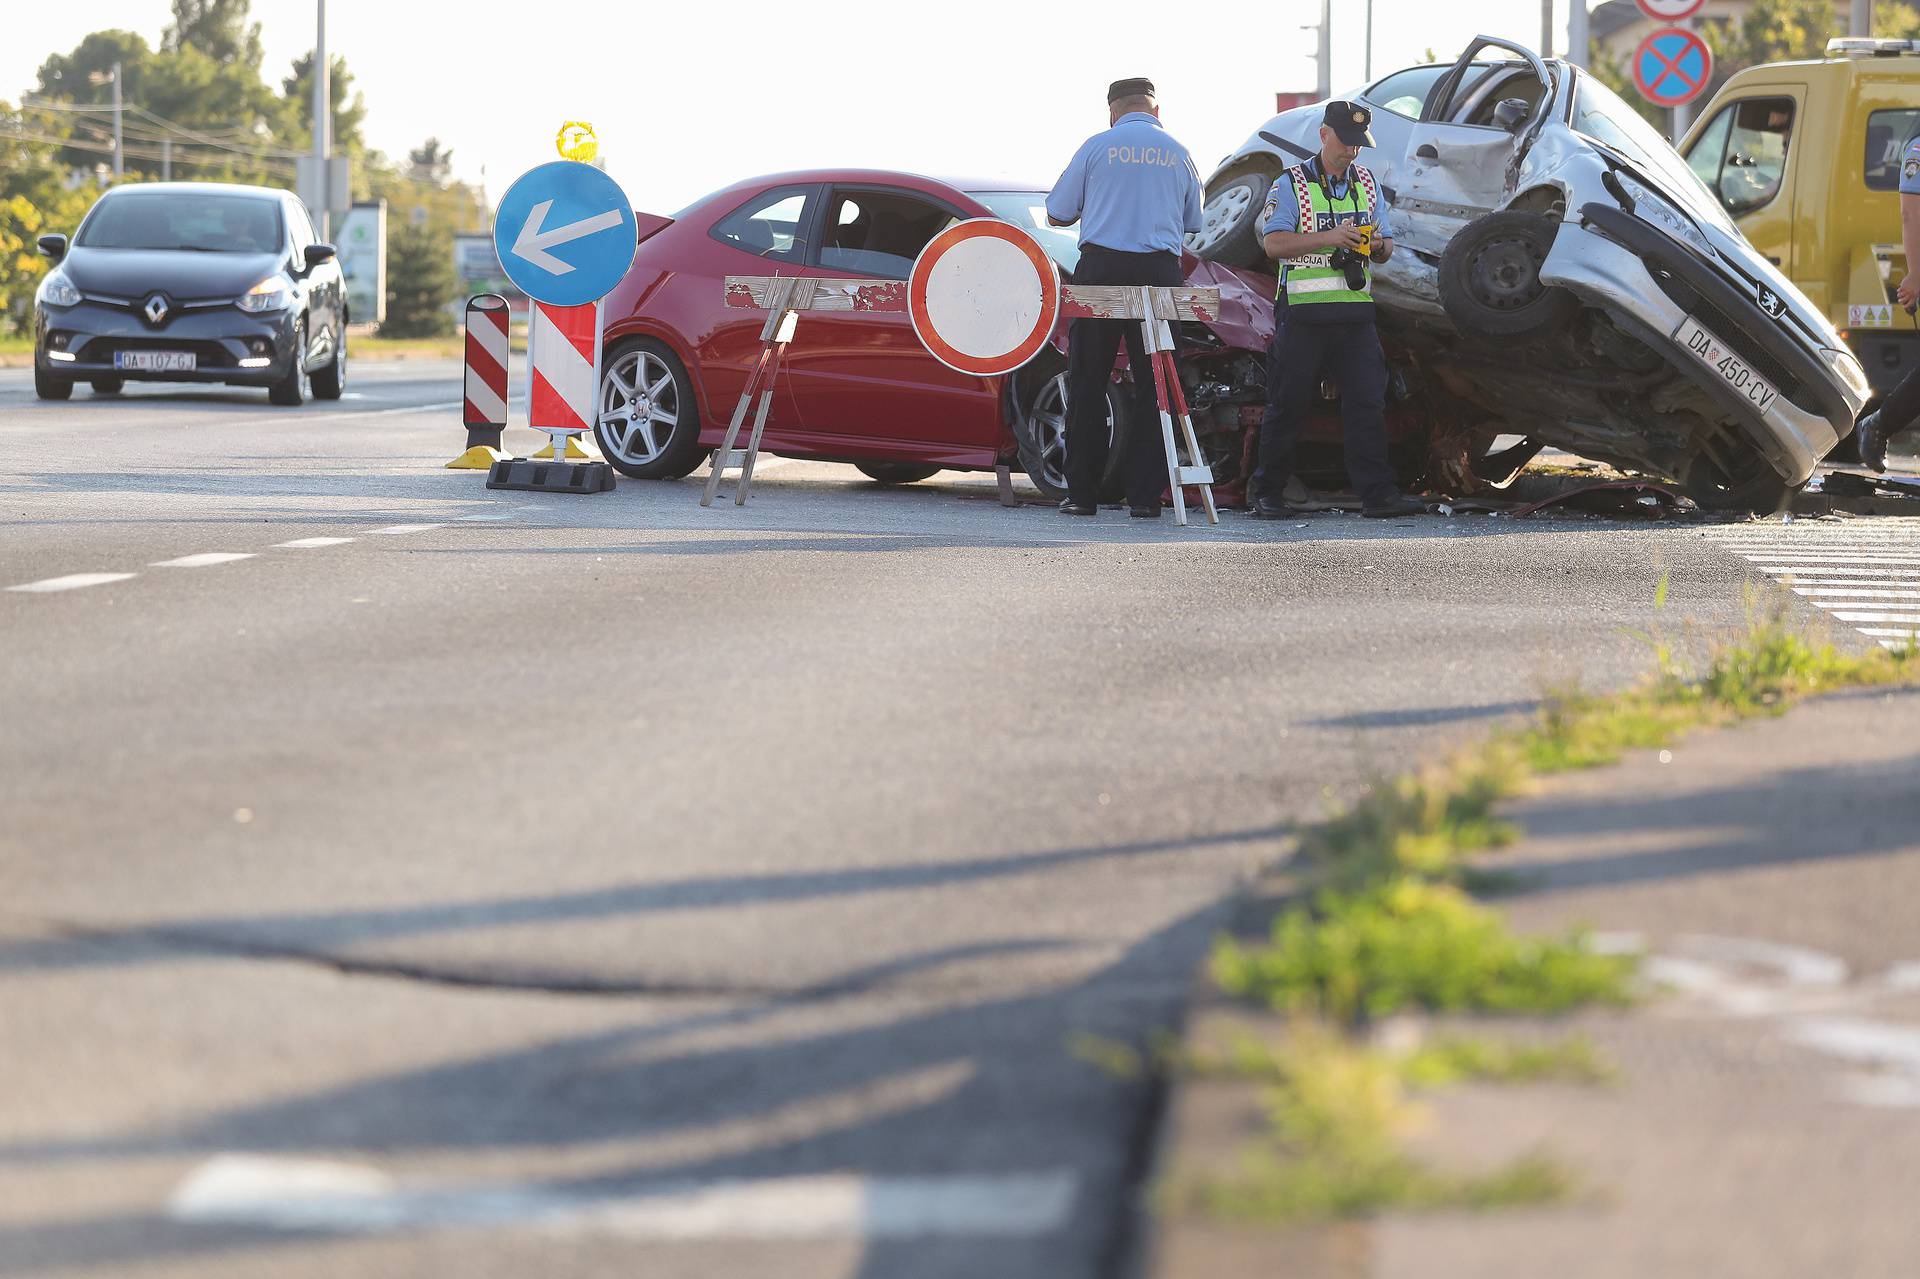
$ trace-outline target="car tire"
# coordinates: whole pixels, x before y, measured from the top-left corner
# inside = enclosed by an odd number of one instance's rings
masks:
[[[1021,467],[1048,501],[1059,501],[1068,496],[1064,469],[1067,380],[1065,360],[1050,352],[1023,370],[1016,385],[1017,407],[1013,429]],[[1106,385],[1110,446],[1099,497],[1102,502],[1117,502],[1124,496],[1126,475],[1125,450],[1131,425],[1126,394],[1120,386],[1110,381]]]
[[[856,469],[877,483],[890,486],[914,483],[931,477],[944,468],[919,464],[892,462],[855,462]]]
[[[1558,223],[1551,216],[1509,209],[1483,216],[1455,234],[1442,253],[1437,275],[1439,298],[1448,316],[1464,334],[1505,339],[1552,335],[1579,310],[1579,301],[1565,290],[1541,283],[1538,271],[1554,244]]]
[[[1222,175],[1203,197],[1203,228],[1188,239],[1187,247],[1199,257],[1234,267],[1272,270],[1262,243],[1261,229],[1266,199],[1278,175],[1277,162],[1267,162]]]
[[[700,418],[692,381],[683,364],[666,344],[652,338],[635,338],[618,343],[604,355],[593,431],[603,457],[622,474],[641,479],[681,479],[697,468],[710,452],[700,446]]]
[[[119,377],[101,377],[92,379],[90,383],[92,391],[98,394],[112,395],[120,393],[124,387],[124,379]]]
[[[311,375],[310,384],[314,398],[329,401],[339,400],[343,394],[347,379],[347,340],[345,328],[343,324],[338,331],[333,357],[328,366]]]
[[[1714,454],[1704,449],[1695,454],[1687,468],[1683,486],[1688,496],[1704,510],[1724,512],[1749,512],[1760,515],[1772,515],[1784,509],[1793,491],[1758,451],[1749,447],[1744,449],[1737,459],[1732,473]]]
[[[295,323],[292,346],[293,355],[288,374],[269,387],[269,399],[272,404],[287,407],[299,407],[305,402],[310,391],[310,380],[305,366],[306,346],[306,329],[304,319]]]
[[[34,372],[34,382],[36,397],[43,400],[64,401],[71,398],[74,385],[72,380],[60,377],[36,368]]]

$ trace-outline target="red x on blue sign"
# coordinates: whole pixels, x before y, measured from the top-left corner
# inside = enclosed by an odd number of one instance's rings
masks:
[[[1669,27],[1657,30],[1645,37],[1635,51],[1632,61],[1633,82],[1649,102],[1662,107],[1675,107],[1690,101],[1704,92],[1712,73],[1712,55],[1704,41],[1696,33],[1679,28]]]

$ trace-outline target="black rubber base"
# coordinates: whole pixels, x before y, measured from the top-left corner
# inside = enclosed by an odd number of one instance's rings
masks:
[[[507,459],[492,464],[486,485],[487,489],[499,489],[588,494],[612,491],[616,485],[614,469],[605,462],[538,461],[525,459]]]
[[[497,451],[503,448],[502,442],[503,426],[467,424],[467,448],[479,446],[489,447]]]

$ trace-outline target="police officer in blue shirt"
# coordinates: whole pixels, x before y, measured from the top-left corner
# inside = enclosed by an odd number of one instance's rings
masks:
[[[1050,223],[1060,227],[1080,222],[1080,257],[1072,279],[1079,284],[1179,286],[1184,282],[1180,259],[1184,235],[1201,229],[1201,182],[1188,152],[1161,127],[1154,85],[1146,78],[1117,80],[1107,89],[1111,128],[1088,139],[1073,157],[1045,202]],[[1108,455],[1105,391],[1121,341],[1126,342],[1137,406],[1131,429],[1120,432],[1126,451],[1126,491],[1132,516],[1157,519],[1168,474],[1161,433],[1147,424],[1157,419],[1157,405],[1139,324],[1128,320],[1076,319],[1070,329],[1066,465],[1069,495],[1059,506],[1067,515],[1095,516]]]
[[[1862,463],[1877,472],[1884,472],[1887,447],[1890,437],[1910,427],[1920,416],[1920,368],[1906,375],[1875,411],[1861,418],[1856,427],[1857,446]],[[1920,136],[1909,142],[1902,158],[1899,182],[1903,243],[1908,271],[1897,287],[1898,302],[1912,314],[1920,302]]]
[[[1288,518],[1298,513],[1282,497],[1292,471],[1295,441],[1326,370],[1339,385],[1347,472],[1366,517],[1389,517],[1423,513],[1425,504],[1400,494],[1388,455],[1384,420],[1386,368],[1376,328],[1371,286],[1371,264],[1387,261],[1393,251],[1391,213],[1371,172],[1355,162],[1362,148],[1374,146],[1369,108],[1337,99],[1324,108],[1319,153],[1283,172],[1268,193],[1262,239],[1268,255],[1281,260],[1275,330],[1267,359],[1267,402],[1249,505],[1254,518]]]

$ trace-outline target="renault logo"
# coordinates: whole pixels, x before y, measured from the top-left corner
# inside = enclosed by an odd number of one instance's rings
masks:
[[[169,304],[164,295],[156,293],[149,296],[141,308],[148,322],[153,326],[158,327],[164,323],[169,313]]]

